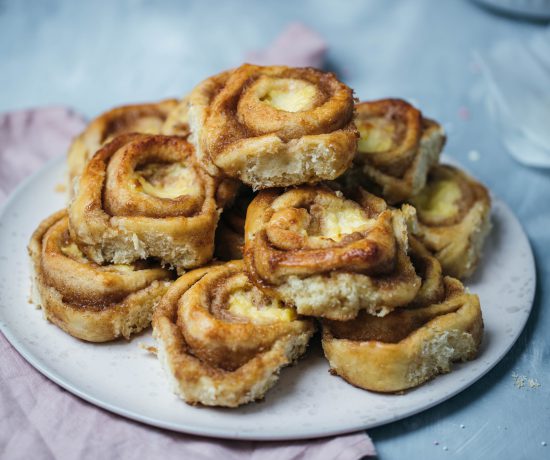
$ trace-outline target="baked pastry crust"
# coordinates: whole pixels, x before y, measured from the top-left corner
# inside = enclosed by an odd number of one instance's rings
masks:
[[[395,99],[384,99],[375,101],[360,103],[356,105],[355,121],[360,135],[355,161],[356,165],[351,173],[362,183],[383,196],[391,205],[400,202],[419,192],[424,187],[429,168],[438,162],[439,156],[445,142],[445,135],[441,126],[434,121],[422,117],[421,112],[403,100]]]
[[[67,212],[63,210],[54,214],[43,221],[32,235],[28,248],[34,272],[33,279],[33,302],[42,308],[47,319],[74,337],[93,342],[103,342],[122,337],[127,338],[150,325],[153,310],[169,287],[172,274],[158,265],[143,263],[135,265],[98,265],[87,259],[78,249],[69,236]]]
[[[208,175],[194,159],[192,146],[182,138],[174,136],[128,134],[117,137],[98,152],[87,165],[78,183],[76,194],[69,208],[71,234],[83,252],[92,260],[100,264],[105,262],[128,263],[149,257],[158,257],[163,264],[174,267],[179,271],[204,265],[212,258],[214,246],[214,235],[220,208],[228,199],[226,187]]]
[[[444,273],[460,279],[467,278],[473,274],[479,262],[484,242],[491,228],[490,219],[491,200],[487,189],[480,183],[462,171],[455,167],[447,165],[437,165],[430,170],[426,187],[409,201],[416,207],[418,217],[417,236],[435,256],[442,265]]]
[[[267,297],[251,284],[245,273],[242,261],[234,261],[221,265],[202,268],[189,272],[178,279],[164,297],[154,314],[153,323],[154,335],[158,343],[158,355],[176,393],[189,404],[234,407],[259,399],[276,383],[280,369],[298,359],[305,351],[307,344],[315,329],[313,321],[299,319],[292,310],[281,306],[278,302]]]
[[[249,206],[246,218],[244,258],[249,275],[258,287],[277,296],[284,302],[295,307],[300,314],[343,320],[354,318],[362,308],[372,314],[384,316],[394,308],[411,302],[420,288],[420,281],[407,254],[407,241],[408,231],[405,217],[401,211],[387,209],[383,200],[363,191],[360,204],[344,197],[342,193],[323,186],[304,186],[288,190],[269,190],[260,192]]]
[[[197,150],[198,157],[209,173],[213,175],[222,174],[239,179],[255,189],[294,185],[335,178],[343,173],[350,165],[356,149],[357,132],[353,122],[353,94],[351,89],[337,80],[334,75],[310,68],[292,68],[281,66],[264,67],[246,64],[236,69],[219,74],[204,81],[190,93],[189,117],[192,134],[191,139]]]
[[[165,121],[161,127],[160,134],[169,135],[177,135],[186,138],[190,135],[189,118],[189,97],[187,95],[181,100],[176,105],[168,114]]]
[[[80,176],[85,166],[95,153],[105,144],[118,135],[133,132],[148,134],[159,134],[169,114],[176,109],[178,102],[174,99],[168,99],[156,103],[129,105],[114,108],[102,114],[90,122],[83,132],[74,139],[69,149],[67,158],[69,175],[69,189],[72,194],[74,179]]]
[[[330,364],[332,373],[340,376],[355,386],[376,392],[396,392],[415,387],[442,373],[450,372],[453,362],[471,360],[477,356],[483,333],[483,321],[478,296],[465,292],[461,282],[451,277],[444,277],[444,297],[439,302],[416,308],[399,309],[382,318],[362,314],[354,320],[340,323],[324,321],[322,341],[323,349]]]

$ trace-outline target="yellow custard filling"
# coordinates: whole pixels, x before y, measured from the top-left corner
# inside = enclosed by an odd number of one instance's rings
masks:
[[[352,206],[344,204],[344,205],[335,209],[332,206],[326,209],[322,215],[319,222],[318,236],[331,239],[335,241],[339,241],[345,236],[352,233],[365,230],[368,226],[370,221],[364,210],[359,207]]]
[[[298,112],[308,110],[314,106],[318,90],[315,86],[302,80],[290,79],[278,79],[271,90],[260,100],[279,110],[290,112]]]
[[[135,271],[134,266],[125,264],[113,264],[102,267],[104,270],[111,271],[115,271],[121,273],[129,273]]]
[[[158,198],[173,199],[183,195],[195,196],[200,193],[200,189],[196,183],[198,178],[193,168],[187,166],[181,163],[172,163],[168,164],[152,163],[147,165],[142,169],[136,172],[136,179],[142,192]]]
[[[441,219],[445,219],[455,216],[459,211],[459,207],[457,203],[462,197],[462,193],[458,184],[450,180],[441,180],[427,184],[425,188],[412,200],[421,218],[428,220]]]
[[[252,320],[254,323],[263,324],[278,322],[289,322],[295,320],[297,316],[295,311],[290,308],[283,307],[281,303],[275,299],[271,299],[268,304],[259,306],[254,303],[253,298],[249,291],[244,291],[241,290],[231,293],[228,299],[227,309],[231,314],[235,316]]]
[[[360,138],[358,142],[358,151],[362,153],[375,153],[389,150],[393,147],[395,132],[395,125],[387,120],[377,119],[355,123],[359,132]]]

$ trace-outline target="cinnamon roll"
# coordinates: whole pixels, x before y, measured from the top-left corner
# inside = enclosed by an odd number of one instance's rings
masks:
[[[127,338],[149,326],[154,309],[171,284],[172,273],[156,264],[145,262],[125,265],[117,264],[98,265],[86,257],[71,238],[68,229],[67,212],[62,210],[44,220],[33,234],[28,248],[34,270],[33,283],[33,302],[42,308],[47,319],[74,337],[93,342],[103,342],[122,337]]]
[[[357,387],[379,392],[396,392],[415,387],[440,374],[450,372],[453,362],[474,359],[478,353],[483,333],[483,321],[478,296],[465,292],[463,285],[457,279],[445,277],[442,298],[424,306],[416,308],[399,308],[383,318],[361,313],[355,320],[343,322],[323,321],[322,345],[333,374],[338,375]]]
[[[371,314],[383,316],[395,308],[412,302],[420,287],[420,281],[407,254],[407,241],[408,231],[403,211],[386,209],[384,201],[363,191],[362,205],[345,198],[342,193],[323,186],[303,186],[288,191],[270,190],[260,192],[248,207],[245,226],[245,248],[244,259],[251,279],[262,289],[278,297],[287,304],[295,307],[300,314],[343,320],[354,318],[362,308]]]
[[[416,195],[410,199],[410,203],[414,205],[417,211],[418,221],[418,227],[417,236],[435,256],[441,264],[445,273],[456,278],[465,278],[473,274],[480,258],[483,244],[490,230],[490,213],[491,203],[489,193],[484,186],[457,168],[446,165],[439,165],[431,168],[426,186]]]
[[[177,104],[168,114],[164,123],[161,128],[160,133],[167,135],[177,135],[186,138],[188,137],[190,133],[188,111],[189,113],[189,99],[187,96],[177,103]]]
[[[86,164],[101,146],[108,142],[118,135],[125,133],[134,132],[149,134],[158,134],[168,116],[179,104],[173,98],[156,103],[121,106],[104,113],[91,121],[83,132],[74,139],[69,149],[67,156],[71,194],[73,189],[74,179],[80,176]]]
[[[69,208],[71,234],[87,257],[99,264],[106,262],[127,263],[155,256],[165,265],[173,267],[179,271],[203,265],[211,259],[214,247],[214,235],[220,208],[228,199],[227,187],[209,176],[195,161],[192,146],[182,138],[174,136],[127,134],[116,138],[100,150],[87,165],[80,179],[74,199]]]
[[[310,68],[292,68],[280,66],[263,67],[246,64],[238,68],[207,79],[196,87],[190,95],[189,119],[192,132],[191,140],[195,145],[199,159],[211,175],[225,175],[237,178],[256,189],[310,183],[339,176],[348,168],[356,151],[357,131],[353,123],[353,94],[351,89],[337,80],[334,75]]]
[[[391,204],[400,202],[419,192],[425,184],[429,168],[438,162],[439,156],[445,142],[445,136],[442,127],[434,121],[424,118],[419,110],[406,102],[398,99],[385,99],[371,102],[364,102],[356,105],[355,123],[358,129],[360,137],[355,161],[357,165],[354,169],[364,176],[364,186],[374,186],[374,191],[382,196]]]
[[[234,407],[262,398],[268,389],[274,385],[281,368],[295,361],[303,354],[315,328],[311,321],[300,319],[292,309],[284,307],[278,300],[266,296],[251,283],[245,273],[242,260],[221,265],[197,269],[180,277],[169,290],[154,314],[153,323],[154,335],[158,343],[158,355],[176,393],[189,404]]]
[[[215,245],[215,250],[214,254],[217,259],[224,261],[243,259],[244,235],[245,220],[248,207],[254,196],[251,188],[243,187],[232,206],[223,212],[221,216],[216,230]]]

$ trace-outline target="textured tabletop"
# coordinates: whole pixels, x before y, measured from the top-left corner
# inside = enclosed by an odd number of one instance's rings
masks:
[[[43,105],[68,105],[89,117],[118,104],[182,95],[204,77],[242,62],[246,51],[263,47],[290,22],[301,21],[319,32],[329,43],[328,65],[364,99],[391,96],[405,98],[418,105],[424,113],[444,123],[449,138],[445,152],[471,171],[512,208],[526,229],[535,252],[538,274],[535,305],[526,329],[507,357],[481,380],[451,400],[413,417],[369,431],[382,459],[413,458],[434,458],[527,459],[550,458],[550,275],[550,171],[530,169],[519,165],[507,155],[485,104],[484,83],[473,56],[503,38],[527,38],[545,25],[519,21],[491,13],[468,1],[286,1],[259,2],[167,1],[0,1],[0,112]]]

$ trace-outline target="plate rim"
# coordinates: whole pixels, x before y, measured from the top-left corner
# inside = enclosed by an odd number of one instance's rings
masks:
[[[518,330],[517,335],[500,350],[496,359],[489,364],[484,366],[482,371],[473,378],[460,385],[452,391],[419,407],[415,407],[400,413],[383,422],[365,422],[360,425],[346,426],[338,429],[314,430],[303,430],[293,435],[261,434],[250,434],[246,432],[223,430],[216,428],[204,429],[196,427],[187,423],[172,423],[154,417],[146,416],[106,402],[93,396],[71,384],[40,359],[35,357],[29,347],[13,333],[0,316],[0,330],[14,349],[33,367],[47,378],[74,395],[94,405],[117,415],[148,425],[181,433],[221,439],[255,441],[285,441],[307,439],[314,439],[362,431],[372,428],[383,426],[414,415],[447,401],[471,386],[482,378],[499,364],[515,344],[523,332],[532,313],[537,287],[537,275],[536,263],[531,243],[523,225],[513,212],[506,202],[492,195],[492,197],[516,223],[520,229],[529,249],[527,253],[529,272],[527,276],[533,279],[532,291],[528,293],[529,313],[522,318],[523,322]],[[15,199],[39,177],[60,164],[64,159],[66,155],[59,155],[48,160],[43,166],[20,182],[7,198],[0,208],[0,222],[3,222],[7,213]],[[457,164],[451,158],[444,158],[447,162]]]

